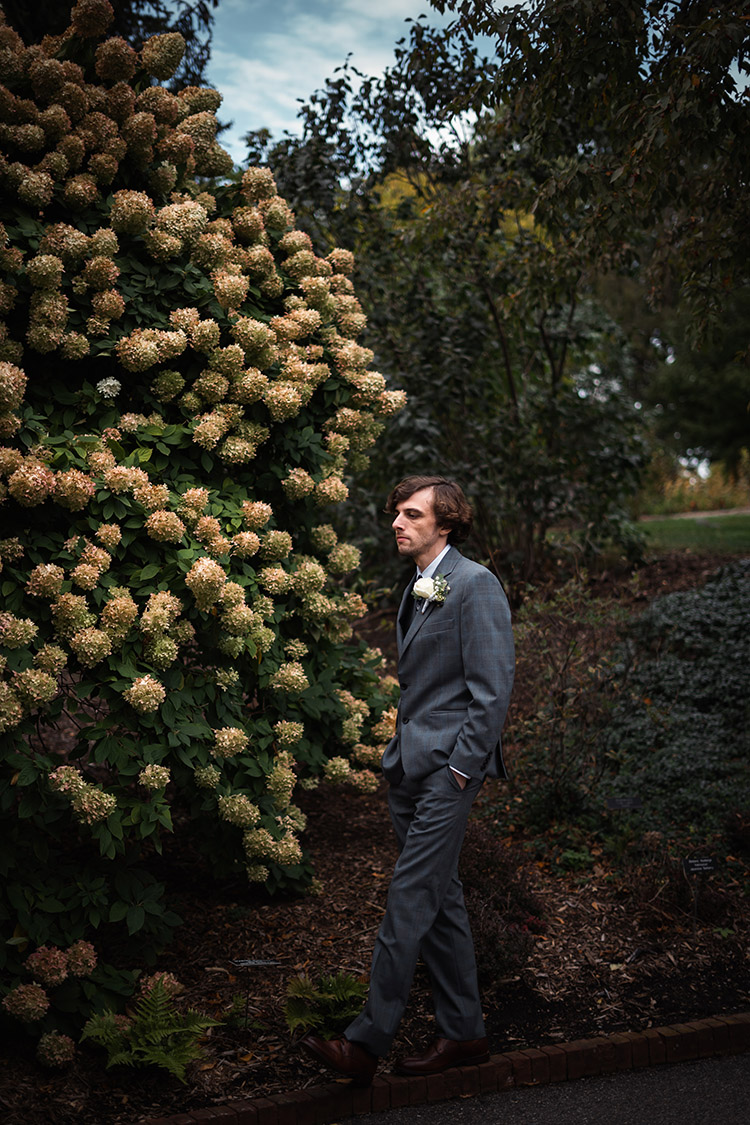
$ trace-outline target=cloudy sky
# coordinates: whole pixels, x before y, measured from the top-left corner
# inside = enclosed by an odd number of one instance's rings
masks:
[[[404,21],[425,14],[431,24],[448,23],[424,0],[221,0],[214,14],[212,54],[206,77],[225,97],[218,115],[222,121],[233,121],[232,128],[221,135],[221,144],[240,162],[246,153],[240,139],[248,131],[266,126],[277,137],[286,129],[296,133],[297,98],[307,99],[351,53],[353,65],[367,74],[379,74],[392,61],[394,43],[409,30]]]

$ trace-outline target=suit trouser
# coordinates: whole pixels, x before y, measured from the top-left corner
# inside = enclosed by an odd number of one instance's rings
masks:
[[[400,851],[388,893],[386,911],[375,943],[367,1003],[362,1013],[345,1029],[346,1038],[362,1044],[374,1054],[387,1055],[405,1009],[420,952],[431,978],[438,1035],[458,1041],[483,1037],[484,1028],[473,943],[458,871],[458,862],[471,804],[483,782],[470,778],[462,791],[451,769],[445,766],[424,778],[414,781],[406,777],[389,791],[389,808]]]

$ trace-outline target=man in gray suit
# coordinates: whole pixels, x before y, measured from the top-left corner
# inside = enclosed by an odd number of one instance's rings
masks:
[[[375,943],[367,1004],[341,1038],[325,1041],[309,1033],[300,1043],[316,1058],[362,1085],[371,1082],[379,1057],[388,1053],[404,1011],[419,954],[431,976],[438,1036],[423,1055],[399,1060],[396,1073],[428,1075],[454,1066],[482,1063],[489,1058],[478,989],[474,948],[457,869],[470,807],[486,776],[506,777],[499,740],[513,683],[514,651],[508,604],[500,583],[488,569],[464,558],[454,545],[469,536],[472,512],[458,484],[437,476],[415,476],[402,481],[387,499],[399,553],[414,560],[417,570],[402,599],[397,625],[398,671],[401,693],[396,733],[383,755],[383,771],[390,785],[389,808],[400,851],[389,891],[386,912]]]

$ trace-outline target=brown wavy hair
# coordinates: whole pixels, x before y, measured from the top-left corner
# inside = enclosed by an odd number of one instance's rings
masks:
[[[426,488],[433,488],[433,508],[439,527],[451,528],[448,543],[459,544],[466,540],[471,530],[473,519],[473,511],[461,488],[456,482],[437,475],[416,475],[405,478],[391,492],[386,502],[385,511],[394,515],[398,506],[419,490]]]

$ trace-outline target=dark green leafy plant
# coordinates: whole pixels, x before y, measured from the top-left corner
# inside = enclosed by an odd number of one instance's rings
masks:
[[[493,988],[507,978],[518,974],[526,963],[534,944],[534,934],[544,932],[543,906],[529,890],[525,880],[519,874],[523,867],[517,849],[509,847],[498,840],[490,830],[477,821],[470,821],[460,856],[459,872],[462,882],[476,950],[479,979],[484,988]]]
[[[544,830],[556,823],[574,822],[591,809],[604,766],[600,748],[602,727],[613,705],[608,692],[611,676],[609,651],[624,616],[621,609],[595,597],[584,574],[553,591],[537,592],[530,590],[516,617],[516,639],[520,662],[518,676],[522,682],[525,668],[529,668],[529,682],[534,683],[534,697],[522,718],[512,718],[507,738],[513,749],[512,783],[517,789],[522,817],[531,828]]]
[[[90,1040],[107,1051],[107,1068],[118,1065],[132,1067],[156,1066],[166,1070],[184,1084],[186,1067],[202,1055],[200,1042],[212,1027],[220,1026],[220,1021],[216,1021],[193,1009],[180,1010],[161,981],[157,980],[146,993],[139,998],[128,1015],[118,1015],[110,1010],[90,1017],[83,1030],[81,1041]]]
[[[340,1033],[360,1011],[367,995],[367,982],[345,973],[339,973],[329,976],[322,976],[315,980],[306,975],[295,977],[289,982],[285,1007],[285,1018],[291,1032],[313,1030],[325,1038],[330,1038]]]
[[[566,848],[560,853],[558,861],[561,868],[567,871],[585,871],[593,867],[595,860],[588,848],[585,847],[578,850],[571,848]]]
[[[508,921],[492,903],[486,902],[473,901],[470,910],[471,929],[476,953],[478,978],[482,989],[496,989],[512,978],[517,977],[527,964],[535,943],[534,933],[527,925]]]

